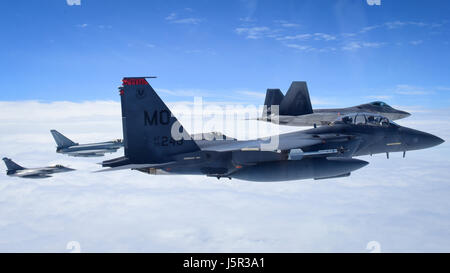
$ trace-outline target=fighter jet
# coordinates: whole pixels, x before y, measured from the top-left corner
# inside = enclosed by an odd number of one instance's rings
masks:
[[[69,155],[75,157],[94,157],[103,156],[107,153],[114,153],[123,146],[122,140],[119,139],[112,141],[98,143],[84,144],[79,144],[74,142],[55,130],[50,130],[51,133],[57,145],[56,152]]]
[[[371,113],[383,115],[391,120],[398,120],[410,116],[410,113],[395,109],[383,102],[377,101],[346,108],[322,109],[312,109],[312,107],[306,82],[302,81],[293,81],[285,96],[284,96],[280,89],[267,89],[265,101],[265,109],[261,118],[257,119],[284,125],[297,126],[304,126],[323,125],[332,122],[342,115],[361,112]]]
[[[406,151],[416,150],[428,148],[436,146],[444,142],[444,140],[431,134],[413,129],[401,126],[383,116],[371,113],[353,113],[339,118],[329,125],[303,131],[303,133],[315,136],[319,136],[324,139],[324,142],[319,144],[310,146],[303,149],[306,152],[318,149],[344,149],[346,156],[352,156],[350,157],[385,153],[389,159],[389,152],[403,152],[403,157],[405,157]]]
[[[186,131],[149,84],[145,77],[123,78],[123,85],[119,87],[122,109],[122,119],[125,156],[102,162],[103,167],[110,167],[101,171],[132,169],[151,174],[176,174],[203,175],[219,178],[235,178],[248,181],[267,182],[308,179],[323,179],[347,176],[353,171],[366,166],[368,162],[352,158],[354,155],[379,152],[378,150],[364,149],[359,147],[372,147],[362,145],[366,140],[372,143],[370,137],[365,138],[357,134],[358,128],[342,127],[339,132],[333,132],[333,128],[338,128],[338,124],[316,128],[319,131],[298,131],[266,138],[242,141],[212,133],[213,139],[208,138],[194,139]],[[405,128],[401,130],[407,145],[397,145],[397,139],[384,143],[384,147],[405,150],[414,150],[439,144],[443,140],[424,133]],[[381,137],[389,137],[390,130],[382,130],[378,132]],[[384,128],[381,120],[378,125],[372,128]]]
[[[55,165],[46,167],[34,168],[25,168],[19,165],[10,159],[6,157],[2,159],[7,167],[7,176],[13,176],[23,178],[35,178],[33,179],[42,178],[46,178],[51,177],[51,174],[65,172],[73,171],[75,170],[61,165]]]

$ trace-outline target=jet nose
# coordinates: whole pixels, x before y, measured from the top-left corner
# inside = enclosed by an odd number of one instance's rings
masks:
[[[410,148],[411,150],[422,149],[433,147],[441,144],[445,141],[444,140],[434,135],[420,131],[412,130],[406,134],[406,143],[408,147],[408,151]]]
[[[400,118],[405,118],[410,116],[412,115],[408,112],[404,111],[398,111],[400,116]]]
[[[435,138],[431,141],[435,143],[433,146],[436,146],[441,144],[445,142],[444,140],[436,136],[432,135],[433,138]]]

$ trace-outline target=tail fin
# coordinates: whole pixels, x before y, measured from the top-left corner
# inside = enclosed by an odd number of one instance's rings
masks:
[[[57,144],[57,147],[60,148],[70,147],[71,146],[76,145],[78,144],[74,142],[55,130],[52,130],[50,131],[54,139]]]
[[[178,154],[199,151],[199,147],[191,138],[157,94],[144,77],[139,78],[123,78],[123,85],[120,89],[122,112],[122,119],[125,157],[133,164],[148,163],[157,163],[169,161],[171,156]],[[180,140],[180,134],[184,137]]]
[[[307,86],[306,82],[302,81],[294,81],[291,85],[280,105],[280,115],[288,115],[293,116],[309,114],[313,113],[312,107]]]
[[[4,159],[3,157],[3,162],[4,160],[5,164],[7,167],[8,172],[10,171],[14,171],[21,170],[25,169],[25,168],[19,165],[10,159],[5,157]]]
[[[272,105],[280,105],[284,97],[280,89],[267,89],[266,94],[264,105],[267,106],[264,108],[263,117],[265,117],[270,116],[271,112],[271,109]]]

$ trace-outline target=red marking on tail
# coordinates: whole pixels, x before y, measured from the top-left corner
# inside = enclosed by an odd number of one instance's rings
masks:
[[[127,85],[149,85],[145,78],[124,78],[122,81],[124,86]]]

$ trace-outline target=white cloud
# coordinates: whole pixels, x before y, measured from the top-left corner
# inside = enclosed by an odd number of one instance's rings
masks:
[[[84,28],[88,26],[88,24],[86,23],[81,24],[75,25],[78,27]]]
[[[179,24],[198,24],[203,21],[203,19],[191,17],[187,18],[179,18],[178,14],[176,13],[171,13],[164,19],[172,23]]]
[[[365,98],[369,99],[380,100],[388,100],[392,98],[392,96],[388,95],[374,95],[372,96],[366,96]]]
[[[261,92],[249,91],[237,91],[237,93],[247,96],[252,97],[256,97],[262,99],[266,98],[265,97],[265,93]]]
[[[338,38],[336,36],[324,33],[311,33],[313,34],[307,33],[303,33],[305,34],[288,35],[283,37],[278,37],[277,40],[308,40],[310,39],[319,40],[330,41],[335,40]]]
[[[401,84],[396,86],[395,93],[402,95],[425,95],[430,94],[430,91],[428,91],[424,88],[422,87],[404,84]]]
[[[37,166],[58,163],[69,165],[80,170],[67,174],[61,174],[45,180],[29,180],[6,177],[4,165],[0,166],[0,252],[40,251],[65,252],[68,241],[79,241],[83,252],[107,251],[154,252],[300,252],[304,251],[325,252],[367,252],[366,246],[369,241],[379,241],[384,252],[409,251],[450,252],[450,205],[448,201],[450,176],[449,171],[450,133],[449,109],[419,113],[399,122],[443,137],[447,142],[437,148],[408,152],[404,160],[399,152],[387,160],[384,155],[362,158],[371,164],[346,178],[316,181],[308,180],[277,183],[252,183],[236,180],[227,181],[201,176],[152,176],[133,171],[123,171],[107,173],[90,173],[100,168],[96,163],[103,159],[70,158],[55,153],[55,145],[48,130],[55,127],[79,142],[110,140],[121,136],[120,107],[119,102],[99,101],[82,103],[62,102],[47,103],[29,102],[0,102],[0,144],[2,156],[6,154],[25,166]],[[122,156],[121,151],[106,158]]]
[[[302,51],[310,51],[314,49],[311,46],[307,45],[291,44],[286,44],[287,47],[296,49]]]
[[[404,45],[402,42],[362,42],[359,40],[364,40],[364,36],[370,32],[381,28],[383,31],[399,29],[408,26],[412,26],[422,28],[426,27],[433,28],[441,27],[446,22],[440,23],[429,23],[413,21],[395,21],[382,23],[382,24],[366,26],[355,32],[348,32],[332,34],[319,32],[303,33],[294,33],[294,27],[299,27],[300,25],[283,20],[274,20],[274,26],[253,26],[250,24],[253,20],[240,18],[240,21],[246,23],[235,29],[235,32],[240,35],[245,35],[247,39],[273,38],[275,40],[284,42],[298,40],[296,41],[308,42],[309,44],[300,45],[289,43],[290,44],[283,43],[284,46],[289,45],[287,46],[299,50],[306,51],[325,52],[334,51],[338,49],[346,51],[354,51],[361,48],[378,48],[390,44],[394,44],[398,46]],[[423,39],[409,41],[409,44],[416,45],[423,43]],[[328,42],[328,46],[318,45],[323,41]]]
[[[342,45],[342,50],[343,50],[351,51],[363,48],[378,48],[383,46],[387,43],[381,42],[360,42],[355,41],[347,43],[343,47]]]
[[[66,0],[67,5],[71,6],[78,5],[78,6],[81,5],[81,0]]]
[[[318,40],[323,40],[327,41],[336,40],[336,36],[330,35],[331,34],[321,33],[315,33],[313,34],[315,38],[313,39]]]
[[[277,38],[277,40],[307,40],[314,36],[311,34],[306,33],[304,34],[290,35],[282,37]]]
[[[197,24],[201,22],[202,20],[203,19],[195,18],[184,18],[180,19],[177,19],[172,21],[173,23],[182,24]]]
[[[249,17],[245,17],[243,18],[239,18],[239,22],[240,21],[247,23],[254,22],[256,21],[256,19]]]
[[[393,29],[402,27],[407,26],[413,26],[422,27],[429,26],[429,24],[423,22],[405,21],[394,21],[392,22],[386,22],[384,25],[389,29]],[[433,25],[435,25],[434,23]]]
[[[438,86],[436,89],[438,90],[445,91],[450,91],[450,87]]]
[[[166,17],[165,18],[165,19],[171,21],[169,20],[174,20],[176,18],[177,14],[175,13],[171,13]]]
[[[286,28],[291,28],[298,27],[301,25],[294,23],[283,20],[275,20],[274,22],[279,25]]]
[[[410,41],[410,44],[413,45],[419,45],[423,43],[423,40],[416,40],[414,41]]]
[[[286,27],[299,27],[300,25],[299,24],[291,23],[282,23],[281,26]]]
[[[237,34],[244,35],[249,39],[258,39],[263,37],[271,32],[271,29],[267,27],[263,26],[261,27],[240,27],[235,29],[235,31]]]

